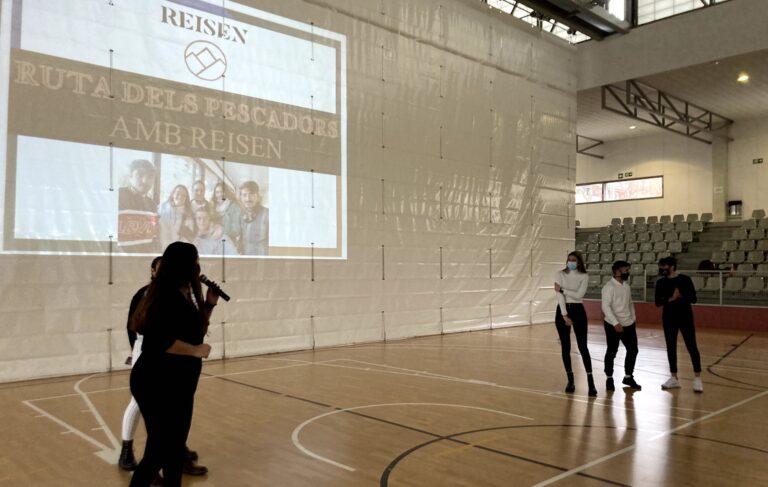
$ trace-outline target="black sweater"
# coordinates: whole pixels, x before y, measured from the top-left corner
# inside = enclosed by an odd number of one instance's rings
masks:
[[[697,302],[696,291],[691,278],[686,275],[678,274],[675,278],[665,277],[657,280],[655,290],[655,302],[657,307],[663,307],[663,316],[687,316],[692,315],[692,310],[691,305]],[[674,293],[675,289],[679,289],[682,296],[676,300],[670,302],[669,299]]]

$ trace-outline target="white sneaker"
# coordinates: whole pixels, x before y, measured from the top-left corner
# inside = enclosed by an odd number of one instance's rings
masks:
[[[698,393],[702,393],[703,391],[703,385],[702,381],[700,377],[695,377],[693,383],[693,388],[694,392]]]
[[[680,388],[681,386],[678,380],[674,377],[670,377],[664,384],[662,384],[661,388],[665,390],[668,389]]]

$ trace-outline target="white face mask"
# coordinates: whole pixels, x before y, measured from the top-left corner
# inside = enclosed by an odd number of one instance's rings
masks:
[[[578,266],[578,263],[576,262],[568,261],[567,264],[567,268],[570,270],[576,270]]]

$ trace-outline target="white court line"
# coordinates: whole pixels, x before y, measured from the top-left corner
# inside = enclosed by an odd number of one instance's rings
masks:
[[[543,487],[554,483],[619,456],[624,454],[637,448],[640,443],[647,443],[673,434],[677,432],[721,414],[767,395],[768,391],[764,391],[755,395],[731,405],[669,430],[656,435],[643,441],[639,441],[625,448],[621,449],[575,468],[569,470],[544,481],[536,484],[532,487]]]
[[[608,408],[624,411],[635,411],[635,408],[628,408],[613,404],[605,403],[594,400],[583,400],[570,396],[558,396],[556,392],[511,386],[503,385],[491,382],[473,379],[467,379],[448,376],[432,375],[411,369],[398,368],[401,370],[411,372],[400,372],[393,370],[385,370],[386,365],[360,361],[351,359],[337,359],[334,361],[345,360],[381,367],[381,369],[354,367],[350,366],[338,365],[325,362],[316,364],[326,367],[331,367],[407,376],[441,380],[478,385],[482,385],[532,394],[562,400],[577,402],[586,404],[602,406]],[[679,419],[687,421],[691,418],[677,416],[650,411],[645,412],[649,414],[665,418]]]
[[[99,425],[103,430],[115,450],[116,449],[120,448],[120,444],[117,439],[109,428],[101,415],[93,404],[89,397],[80,388],[81,384],[87,380],[101,374],[97,374],[83,378],[74,385],[74,389],[86,404]]]
[[[357,469],[332,460],[315,453],[309,450],[301,444],[299,437],[300,433],[306,426],[319,419],[340,413],[355,410],[379,407],[400,406],[434,406],[458,408],[470,409],[490,412],[532,421],[532,418],[511,413],[480,407],[466,405],[439,403],[387,403],[383,404],[374,404],[340,409],[321,414],[307,420],[302,423],[293,430],[291,437],[293,443],[296,448],[305,454],[315,459],[348,471],[353,472]]]
[[[36,411],[41,415],[36,417],[45,417],[63,427],[66,431],[62,433],[71,433],[76,435],[95,446],[102,451],[110,451],[110,448],[60,419],[50,414],[46,411],[28,401],[22,401],[22,403]]]

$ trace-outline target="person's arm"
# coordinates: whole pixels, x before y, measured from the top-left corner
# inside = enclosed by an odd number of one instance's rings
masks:
[[[695,288],[692,280],[687,276],[680,276],[682,279],[682,284],[680,287],[680,292],[683,299],[687,302],[694,305],[697,301],[697,296]]]
[[[132,298],[129,307],[126,326],[127,330],[128,337],[131,349],[133,349],[137,336],[136,332],[130,329],[131,319],[133,314],[137,308],[139,303],[143,297],[146,291],[147,287],[145,286],[140,289]]]
[[[558,285],[562,291],[563,280],[562,276],[563,276],[562,272],[558,271],[555,276],[555,284],[557,285],[555,291],[557,300],[561,313],[564,317],[567,316],[567,311],[565,295],[561,292],[556,291]]]
[[[663,307],[666,303],[668,298],[664,294],[663,290],[664,284],[664,279],[666,278],[661,278],[656,281],[655,288],[655,305],[658,307]]]
[[[166,353],[189,356],[200,358],[206,358],[210,355],[211,346],[208,344],[193,345],[181,340],[176,339],[165,351]]]
[[[629,295],[629,299],[628,303],[629,305],[630,317],[631,323],[629,323],[625,326],[630,326],[634,324],[636,324],[636,316],[634,304],[632,298],[631,290],[628,294]]]
[[[563,288],[563,290],[565,297],[579,300],[583,298],[587,291],[589,279],[587,274],[577,274],[582,278],[577,290],[571,290]],[[575,270],[571,272],[576,272]]]
[[[614,313],[612,308],[614,295],[614,286],[610,284],[604,286],[601,293],[601,306],[605,319],[605,321],[613,325],[619,324],[619,322]]]

